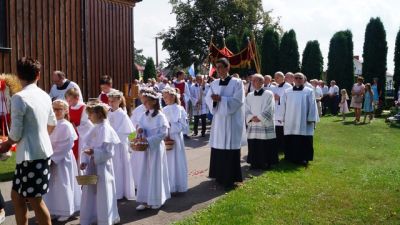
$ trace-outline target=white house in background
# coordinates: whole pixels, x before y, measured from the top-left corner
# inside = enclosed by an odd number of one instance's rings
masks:
[[[361,61],[359,56],[358,55],[354,56],[353,57],[354,73],[354,74],[356,77],[362,75],[362,61]]]

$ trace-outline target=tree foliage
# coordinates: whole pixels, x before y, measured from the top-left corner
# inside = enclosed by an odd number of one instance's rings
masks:
[[[143,54],[143,50],[142,49],[138,49],[134,48],[134,61],[135,63],[140,65],[143,66],[146,62],[147,59],[146,58]]]
[[[209,44],[212,34],[216,43],[222,43],[221,39],[232,34],[242,37],[246,28],[253,32],[261,30],[265,26],[273,27],[279,29],[278,20],[274,20],[270,15],[271,11],[265,12],[263,9],[261,0],[191,0],[187,1],[179,0],[170,0],[173,9],[172,11],[176,16],[177,25],[159,34],[159,36],[163,41],[163,48],[169,52],[170,56],[167,62],[170,66],[188,67],[196,60],[202,61],[207,57]]]
[[[365,35],[363,50],[363,65],[362,72],[366,82],[372,83],[374,77],[378,78],[378,85],[380,90],[384,90],[382,92],[381,99],[384,100],[385,87],[386,83],[387,59],[387,52],[388,50],[386,38],[386,32],[382,23],[379,17],[375,18],[371,18],[366,28]]]
[[[395,65],[394,72],[394,77],[393,77],[395,84],[395,99],[399,98],[397,94],[400,86],[400,30],[399,30],[396,37],[395,47],[394,58],[394,67]]]
[[[156,76],[156,70],[155,66],[154,61],[150,56],[149,58],[147,58],[144,71],[143,74],[143,79],[145,82],[150,78],[155,78]]]
[[[313,79],[317,79],[320,80],[322,76],[323,68],[323,57],[320,48],[319,42],[316,40],[312,41],[308,41],[305,48],[303,52],[301,69],[302,73],[306,75],[309,80]]]
[[[261,51],[261,66],[262,74],[267,75],[267,74],[272,75],[279,70],[279,35],[277,31],[269,28],[264,31],[262,40]]]
[[[331,80],[335,80],[338,86],[345,89],[350,93],[352,86],[354,82],[353,54],[353,46],[352,35],[351,31],[348,30],[344,31],[340,31],[334,34],[330,41],[329,51],[328,56],[328,61],[327,82],[330,82]]]
[[[291,72],[295,73],[300,71],[300,67],[299,58],[300,58],[298,50],[298,45],[295,31],[292,29],[283,34],[280,45],[279,58],[279,60],[280,70],[285,73],[287,72]]]

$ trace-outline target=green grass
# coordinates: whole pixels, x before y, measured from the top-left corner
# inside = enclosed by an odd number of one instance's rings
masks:
[[[5,181],[11,180],[13,176],[15,168],[15,153],[13,153],[13,156],[6,161],[0,161],[0,182]]]
[[[286,163],[281,163],[275,170],[267,172],[246,182],[243,186],[225,195],[215,203],[184,220],[176,223],[180,225],[195,224],[318,224],[400,224],[400,128],[390,128],[382,119],[378,119],[367,125],[353,125],[350,121],[355,118],[347,118],[347,122],[343,123],[338,121],[338,117],[323,118],[318,125],[314,142],[315,158],[308,168],[299,167]]]

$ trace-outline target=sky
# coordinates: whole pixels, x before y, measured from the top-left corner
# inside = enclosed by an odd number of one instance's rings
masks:
[[[362,56],[365,31],[366,26],[371,17],[380,17],[386,29],[386,36],[388,44],[388,51],[387,64],[388,72],[393,73],[394,68],[394,64],[393,60],[396,35],[400,28],[400,18],[398,11],[400,8],[400,1],[396,0],[263,0],[263,6],[266,11],[273,10],[272,16],[280,19],[280,23],[285,32],[293,28],[296,32],[300,55],[301,55],[308,40],[318,40],[324,57],[325,70],[327,63],[327,58],[329,47],[329,42],[334,33],[341,30],[349,29],[353,32],[354,51],[354,55]],[[172,9],[167,0],[144,0],[136,5],[134,18],[135,30],[135,47],[142,50],[145,56],[155,58],[155,38],[156,34],[171,27],[176,25],[175,15],[171,14]],[[169,57],[167,51],[161,51],[161,42],[159,42],[159,56],[160,60],[164,60]]]

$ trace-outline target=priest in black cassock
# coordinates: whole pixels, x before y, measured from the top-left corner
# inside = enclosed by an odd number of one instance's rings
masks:
[[[251,165],[250,169],[268,169],[279,161],[277,149],[274,144],[276,135],[275,130],[274,116],[275,104],[274,95],[271,91],[263,89],[264,77],[259,74],[253,75],[252,83],[255,90],[247,95],[245,103],[246,111],[247,136],[248,148],[248,155],[247,162]]]
[[[230,63],[226,58],[222,58],[216,61],[216,69],[220,79],[214,80],[211,84],[205,100],[213,116],[210,135],[211,155],[209,177],[215,178],[216,182],[228,188],[233,187],[235,182],[242,182],[242,176],[240,162],[240,150],[242,142],[242,137],[245,137],[245,133],[244,122],[245,118],[244,105],[244,90],[242,81],[229,75]]]
[[[305,76],[301,73],[296,73],[294,76],[294,84],[293,88],[287,89],[281,99],[281,106],[276,115],[277,120],[284,122],[285,147],[287,152],[286,159],[292,162],[301,164],[308,165],[308,162],[313,160],[314,151],[313,146],[313,139],[315,124],[318,120],[318,115],[314,93],[312,89],[305,86]]]

